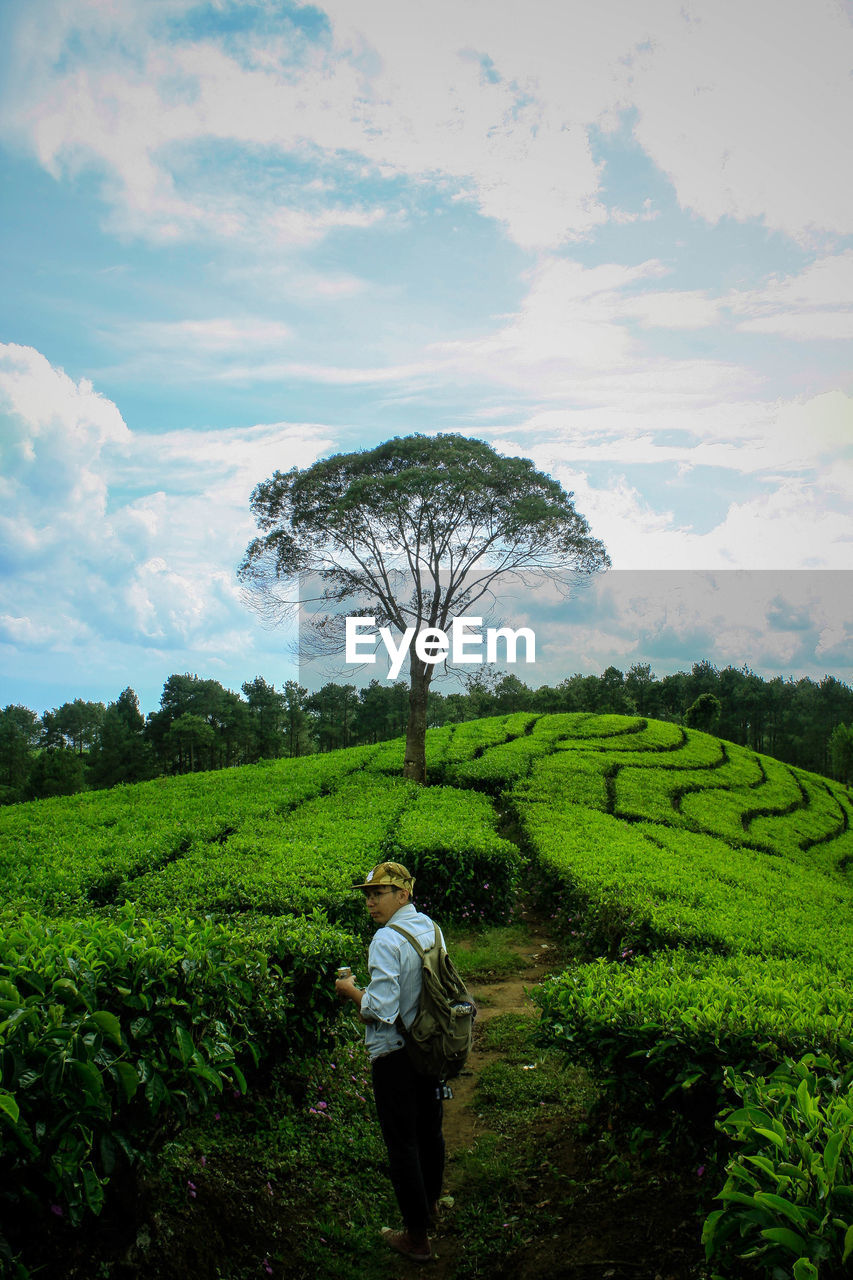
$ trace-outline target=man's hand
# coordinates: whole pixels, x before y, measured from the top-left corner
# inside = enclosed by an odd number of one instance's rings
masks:
[[[344,1000],[349,999],[355,1004],[358,1011],[360,1020],[364,1023],[368,1021],[361,1013],[361,1005],[364,992],[357,987],[353,977],[349,977],[336,979],[335,986],[336,991],[340,999]]]

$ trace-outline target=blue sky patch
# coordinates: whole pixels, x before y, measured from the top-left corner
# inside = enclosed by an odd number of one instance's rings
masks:
[[[568,488],[619,572],[799,574],[798,586],[772,592],[759,577],[718,616],[712,592],[676,593],[657,614],[649,576],[637,578],[625,600],[596,588],[574,607],[585,670],[642,660],[686,667],[703,658],[792,675],[848,672],[853,616],[845,578],[853,535],[853,158],[851,146],[853,26],[847,9],[795,0],[773,7],[773,42],[732,3],[701,3],[689,24],[678,11],[603,10],[546,0],[536,24],[521,21],[515,0],[494,0],[486,20],[469,7],[261,4],[75,5],[39,0],[0,13],[0,473],[1,477],[0,699],[43,707],[78,696],[111,699],[131,684],[151,707],[169,673],[191,669],[235,687],[259,674],[276,684],[292,675],[283,635],[265,632],[241,598],[234,572],[254,528],[247,501],[253,486],[274,471],[411,432],[462,431],[532,460]]]

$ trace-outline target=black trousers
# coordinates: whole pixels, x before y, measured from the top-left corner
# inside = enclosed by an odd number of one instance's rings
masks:
[[[413,1235],[425,1235],[431,1220],[431,1207],[441,1194],[445,1156],[445,1148],[442,1130],[443,1104],[437,1095],[438,1081],[420,1075],[414,1070],[405,1048],[374,1060],[372,1067],[372,1083],[380,1126],[389,1157],[391,1180],[406,1229]]]

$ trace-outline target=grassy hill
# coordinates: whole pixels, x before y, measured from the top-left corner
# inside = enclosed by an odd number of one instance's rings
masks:
[[[636,716],[517,713],[429,731],[427,747],[431,786],[424,789],[401,780],[403,741],[21,805],[0,810],[0,868],[6,890],[0,958],[0,1193],[7,1208],[51,1204],[74,1223],[99,1210],[114,1167],[211,1106],[226,1092],[241,1094],[283,1055],[297,1059],[322,1047],[337,1015],[329,973],[363,948],[366,920],[350,885],[373,863],[390,856],[409,865],[419,882],[418,903],[441,919],[477,923],[507,918],[519,883],[538,883],[576,959],[539,992],[545,1033],[568,1053],[596,1069],[620,1101],[659,1110],[678,1104],[687,1116],[721,1105],[736,1073],[771,1073],[792,1055],[823,1054],[838,1079],[853,1058],[853,832],[849,789],[709,735]],[[809,1258],[814,1223],[796,1227]],[[849,1158],[850,1131],[835,1163]]]

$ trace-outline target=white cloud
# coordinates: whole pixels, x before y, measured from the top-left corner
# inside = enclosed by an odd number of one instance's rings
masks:
[[[690,330],[709,324],[718,311],[718,303],[699,292],[643,287],[663,280],[669,269],[655,258],[630,267],[611,262],[588,269],[574,260],[547,256],[529,274],[529,288],[517,313],[486,338],[433,345],[431,351],[444,360],[447,370],[525,391],[538,401],[559,400],[581,406],[605,405],[611,413],[642,413],[718,402],[754,389],[757,381],[749,372],[718,360],[651,355],[633,325]]]
[[[702,291],[661,291],[654,293],[648,293],[626,302],[623,307],[623,315],[635,317],[645,327],[678,330],[689,330],[707,327],[719,322],[721,304],[719,300],[710,298]]]
[[[577,505],[590,522],[594,534],[603,540],[617,569],[667,568],[672,569],[848,569],[853,548],[853,526],[847,505],[838,510],[828,506],[821,491],[807,481],[793,478],[781,481],[768,493],[729,505],[725,518],[707,533],[697,533],[675,521],[671,513],[654,510],[635,487],[625,478],[606,488],[595,487],[584,474],[554,466],[552,473],[568,488],[575,490]]]
[[[260,151],[322,163],[361,159],[380,173],[445,184],[504,225],[514,241],[530,249],[550,248],[633,212],[606,209],[600,195],[601,172],[590,147],[590,128],[613,126],[624,112],[634,108],[636,138],[672,181],[682,205],[712,222],[726,216],[757,219],[796,238],[851,230],[850,71],[853,29],[841,9],[829,0],[729,0],[685,5],[679,0],[602,0],[595,6],[535,0],[521,11],[517,0],[362,0],[325,0],[333,34],[311,43],[295,28],[244,34],[238,42],[164,35],[163,18],[179,17],[184,6],[132,3],[75,5],[43,0],[20,14],[3,116],[5,134],[30,147],[55,175],[94,164],[104,172],[120,225],[139,234],[166,238],[203,232],[232,237],[277,234],[283,243],[308,244],[336,226],[369,225],[387,213],[380,205],[363,208],[325,179],[272,192],[252,177],[251,158]],[[239,159],[209,150],[221,143],[236,147]]]
[[[69,615],[54,617],[50,620],[42,619],[36,620],[26,616],[19,617],[8,614],[0,614],[0,643],[38,649],[48,646],[60,649],[65,648],[67,644],[92,639],[92,631],[81,619]]]
[[[300,380],[329,385],[363,385],[402,382],[433,376],[441,370],[441,361],[422,361],[412,364],[380,366],[341,366],[290,361],[286,362],[270,362],[235,365],[220,369],[214,376],[218,380],[226,382],[272,382]]]
[[[681,204],[712,222],[727,216],[762,219],[767,226],[806,241],[822,231],[846,235],[851,229],[851,76],[853,26],[841,7],[829,0],[753,0],[746,6],[735,0],[717,0],[713,3],[655,4],[650,47],[636,56],[629,98],[639,111],[634,132],[644,149],[671,179]]]
[[[622,379],[614,382],[612,406],[542,409],[511,431],[504,426],[477,429],[491,438],[497,447],[512,452],[535,452],[544,468],[568,462],[581,467],[596,463],[610,463],[621,468],[654,465],[678,466],[683,472],[705,467],[727,469],[739,476],[753,476],[774,484],[782,476],[801,475],[824,494],[853,498],[853,459],[843,456],[853,450],[853,398],[838,390],[790,401],[737,400],[706,404],[673,386],[668,403],[657,405],[638,400],[631,404]]]
[[[553,412],[537,415],[518,432],[485,432],[502,452],[525,455],[575,493],[577,505],[589,521],[594,535],[603,540],[617,568],[848,569],[853,546],[853,460],[839,462],[839,454],[853,446],[853,399],[838,391],[803,400],[772,404],[749,402],[712,409],[671,411],[661,422],[645,406],[634,414],[622,411],[611,417],[606,411]],[[720,471],[754,477],[762,486],[747,497],[728,502],[725,516],[707,531],[696,532],[690,523],[654,506],[642,495],[639,467],[675,465],[692,476],[697,519],[707,524],[702,468],[715,468],[712,481],[720,497]],[[589,466],[608,463],[612,479],[591,481]],[[665,433],[666,443],[659,443],[657,431]],[[669,440],[677,429],[681,439]]]
[[[66,649],[80,643],[115,641],[164,649],[216,645],[216,636],[255,634],[234,574],[254,528],[248,505],[252,488],[276,469],[308,464],[333,444],[326,429],[306,424],[272,424],[226,431],[176,431],[151,436],[129,432],[116,407],[83,380],[77,383],[31,348],[0,347],[0,395],[5,508],[0,523],[0,553],[8,572],[0,593],[0,618],[4,640],[29,648]]]
[[[745,321],[741,326],[744,331],[773,334],[800,341],[853,341],[853,311],[835,311],[824,310],[818,313],[806,314],[793,314],[761,317]]]
[[[592,581],[586,594],[559,611],[559,622],[537,627],[545,666],[539,678],[557,679],[566,674],[566,655],[570,654],[568,670],[601,671],[609,662],[626,669],[634,662],[649,661],[658,676],[704,657],[719,667],[749,668],[770,677],[781,671],[820,678],[828,667],[848,679],[852,670],[849,641],[853,630],[847,574],[716,570],[688,572],[648,568],[631,571],[615,570]],[[797,616],[792,627],[779,618],[784,611]]]
[[[256,360],[221,364],[207,376],[229,382],[308,380],[323,385],[354,385],[401,383],[428,386],[481,381],[495,389],[508,387],[539,400],[569,400],[582,404],[607,404],[612,412],[628,406],[633,414],[652,408],[707,402],[750,388],[755,380],[748,372],[714,360],[649,356],[639,329],[662,328],[689,330],[709,325],[718,317],[720,302],[699,291],[643,287],[660,284],[670,269],[654,258],[630,267],[611,262],[588,268],[575,260],[546,256],[527,274],[528,290],[516,313],[498,318],[498,327],[483,337],[430,344],[413,360],[385,365],[341,365],[269,358],[260,351]]]
[[[739,327],[745,331],[773,333],[796,340],[850,340],[853,336],[853,249],[823,257],[810,264],[797,275],[771,278],[761,288],[734,293],[726,300],[739,320]]]
[[[127,442],[130,434],[115,405],[95,391],[86,378],[76,382],[60,369],[54,369],[42,355],[31,348],[0,343],[0,461],[3,477],[4,512],[0,520],[0,556],[9,566],[34,557],[43,559],[71,542],[89,551],[97,551],[96,525],[102,520],[107,504],[107,487],[100,469],[102,458]]]
[[[218,354],[257,348],[268,349],[291,343],[294,331],[286,324],[247,317],[220,317],[201,320],[189,320],[165,322],[145,321],[132,326],[126,335],[133,340],[140,339],[146,348],[164,349],[181,351],[187,348],[201,352]]]

